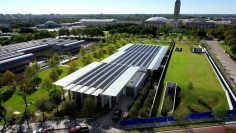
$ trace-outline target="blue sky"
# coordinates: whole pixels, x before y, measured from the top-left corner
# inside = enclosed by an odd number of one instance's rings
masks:
[[[173,13],[174,5],[175,0],[0,0],[0,12],[5,14],[10,13],[10,14],[17,13],[21,13],[28,14],[26,13],[39,14],[48,14],[52,13],[67,14],[101,14],[99,13],[108,14],[143,14],[141,13],[150,14],[158,14]],[[186,14],[236,14],[236,0],[181,0],[182,4],[181,9],[181,13]]]

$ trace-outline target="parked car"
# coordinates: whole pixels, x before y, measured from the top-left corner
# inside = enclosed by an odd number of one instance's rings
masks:
[[[68,129],[68,133],[89,133],[89,128],[86,126],[80,126],[82,125],[74,127]]]

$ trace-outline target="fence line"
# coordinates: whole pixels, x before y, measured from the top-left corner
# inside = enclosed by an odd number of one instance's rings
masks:
[[[137,129],[146,128],[150,128],[167,126],[182,125],[193,124],[211,122],[235,122],[236,120],[236,110],[227,110],[229,111],[220,112],[225,116],[221,117],[218,117],[220,113],[207,112],[202,113],[188,114],[184,116],[180,119],[173,117],[175,116],[160,117],[156,117],[140,119],[130,119],[121,121],[121,123],[122,129],[127,130]]]

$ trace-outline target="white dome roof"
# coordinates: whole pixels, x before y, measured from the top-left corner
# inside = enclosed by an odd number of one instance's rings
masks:
[[[149,22],[153,22],[164,23],[168,23],[169,20],[167,18],[161,17],[154,17],[150,18],[144,21]]]
[[[58,25],[56,22],[52,21],[47,21],[45,24],[45,25],[56,26]]]

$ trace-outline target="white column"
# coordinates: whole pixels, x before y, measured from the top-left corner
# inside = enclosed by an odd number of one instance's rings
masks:
[[[61,87],[62,91],[62,95],[64,101],[65,100],[65,96],[63,87]]]
[[[111,98],[113,97],[109,97],[109,109],[113,108],[112,107],[112,99]]]

